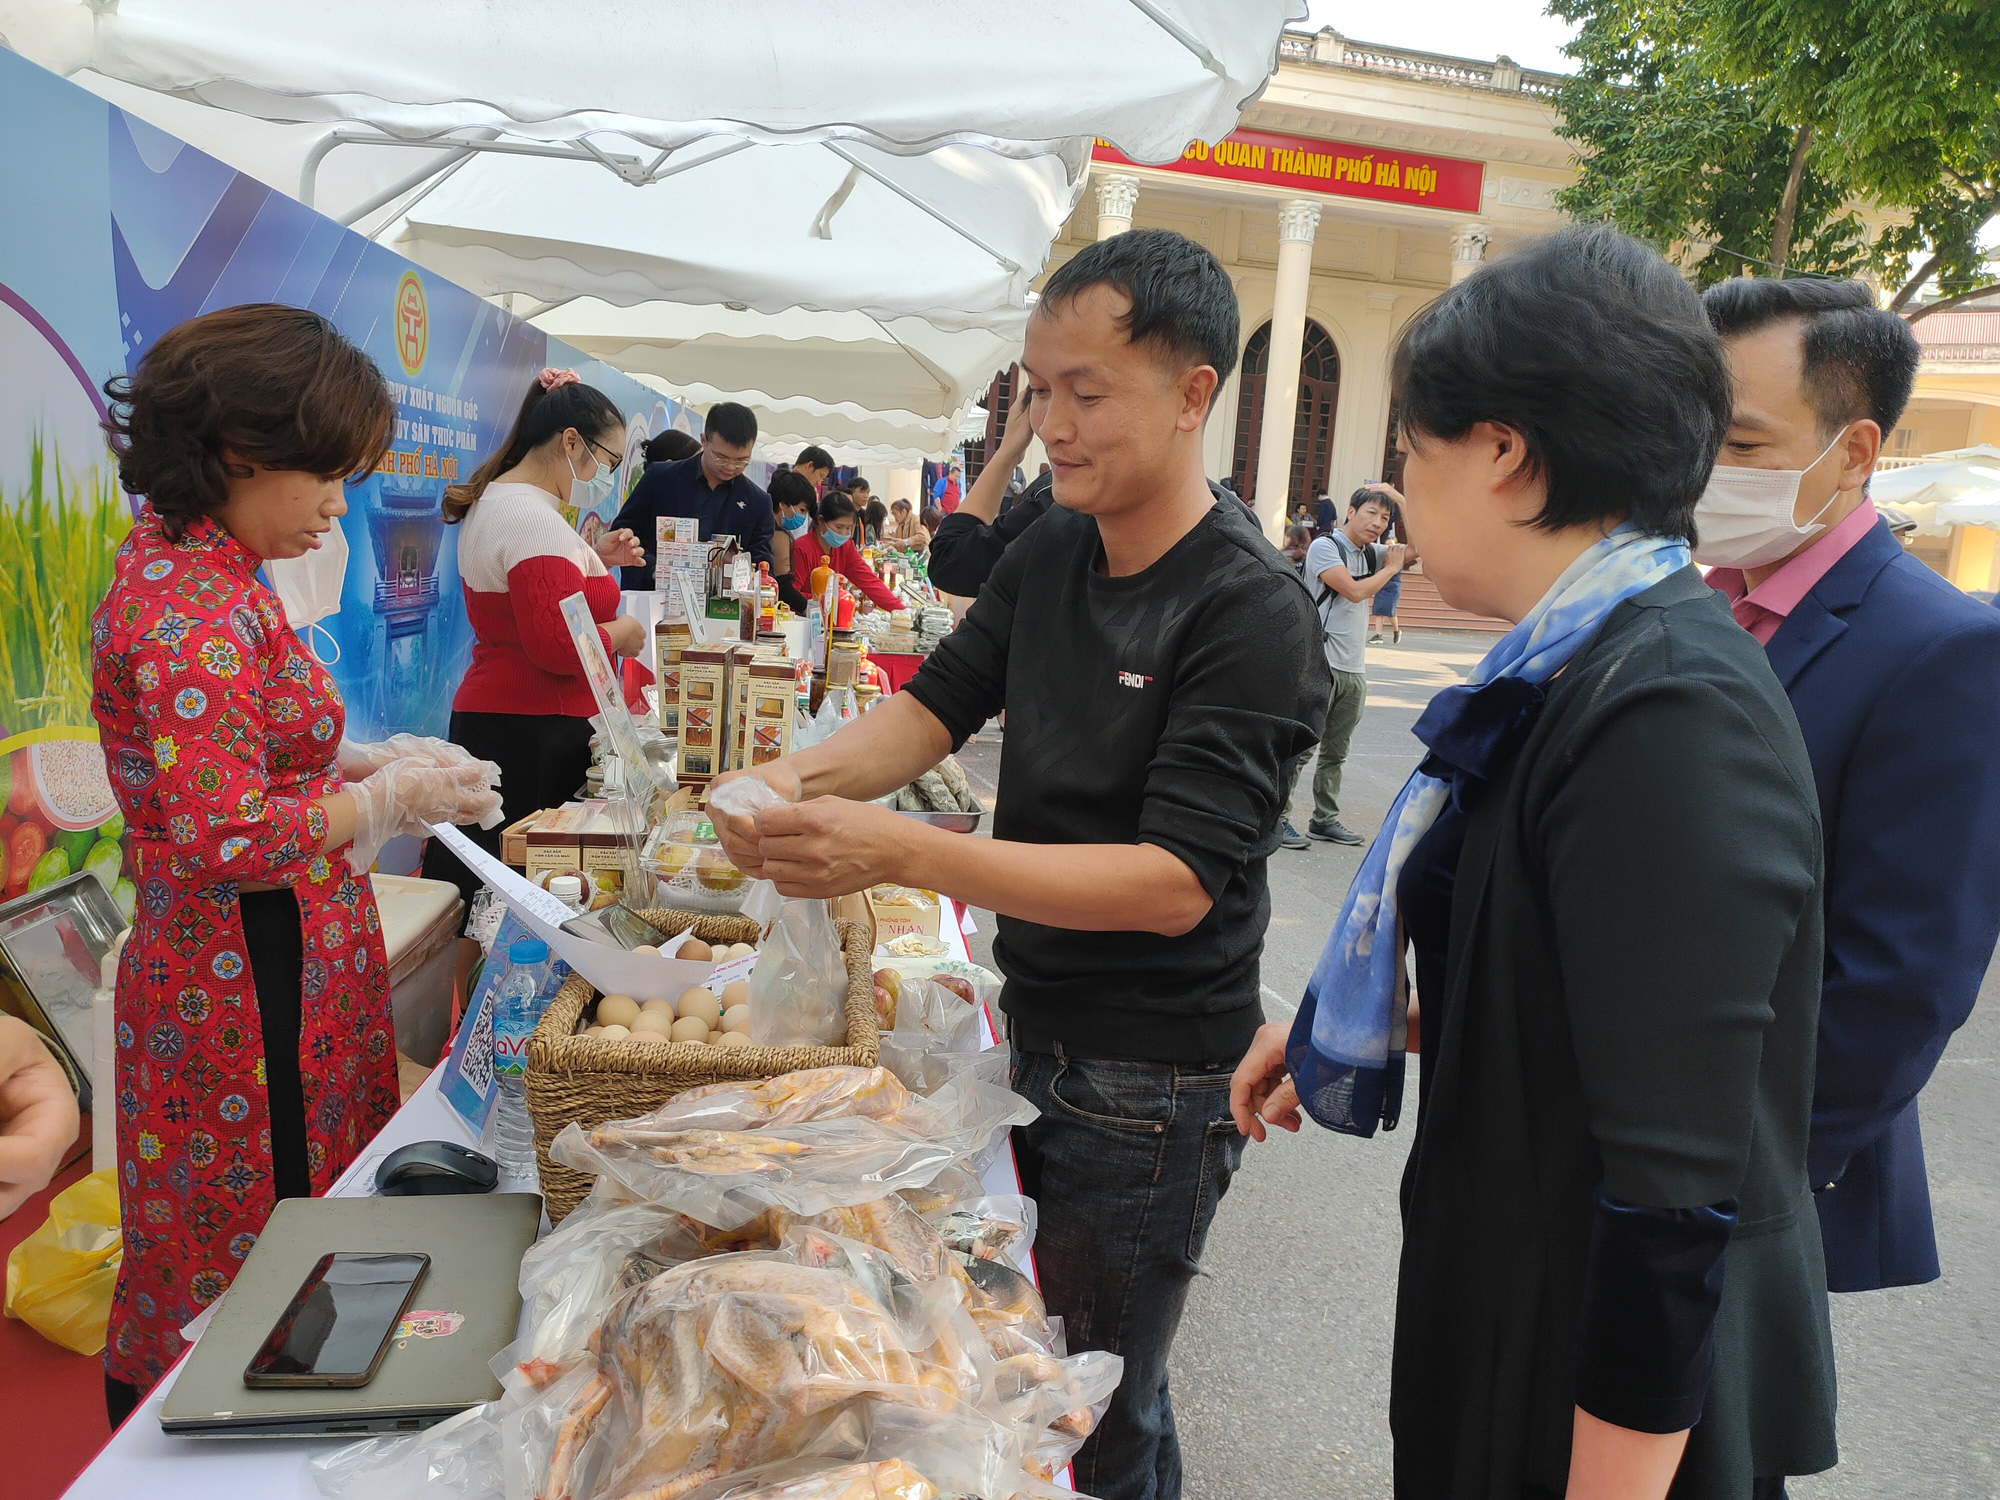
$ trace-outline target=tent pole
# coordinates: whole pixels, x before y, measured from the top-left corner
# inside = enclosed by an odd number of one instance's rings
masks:
[[[1227,77],[1226,70],[1210,49],[1178,23],[1164,13],[1150,0],[1130,0],[1131,4],[1194,55],[1206,70],[1220,77]]]
[[[1009,273],[1019,272],[1022,267],[974,233],[853,154],[838,142],[822,141],[822,146],[899,197],[990,255]]]
[[[418,169],[340,216],[339,220],[343,225],[352,226],[370,213],[435,177],[461,165],[473,155],[478,147],[469,141],[442,153],[425,166]],[[498,137],[498,130],[481,131],[476,140],[491,140]]]

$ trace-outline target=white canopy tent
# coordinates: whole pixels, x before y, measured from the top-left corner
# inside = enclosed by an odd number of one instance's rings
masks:
[[[641,374],[642,382],[683,401],[697,414],[719,401],[736,401],[749,407],[758,419],[758,447],[769,459],[789,461],[808,443],[825,448],[838,463],[911,468],[926,460],[943,460],[963,437],[964,429],[976,420],[983,432],[984,410],[972,404],[958,421],[919,418],[907,412],[873,412],[848,404],[829,405],[802,399],[776,401],[755,392],[729,391],[702,382],[672,383]]]
[[[870,0],[719,8],[675,0],[599,0],[581,13],[500,0],[356,0],[334,7],[238,0],[0,0],[0,40],[174,133],[447,275],[570,337],[545,317],[577,296],[631,310],[633,360],[604,356],[698,402],[703,390],[744,400],[770,419],[770,441],[810,440],[905,461],[942,452],[988,377],[1011,358],[1033,279],[1081,190],[1093,135],[1142,160],[1171,160],[1188,140],[1219,138],[1270,76],[1283,24],[1304,14],[1304,0],[1030,0],[997,9],[939,0]],[[710,326],[678,365],[669,353],[652,309],[672,302],[740,315],[730,327]],[[853,337],[856,325],[803,334],[800,317],[857,313],[879,323],[882,338]],[[913,318],[953,332],[949,349],[907,331]],[[794,320],[759,328],[757,314]]]
[[[1059,154],[1016,159],[971,146],[951,145],[921,156],[893,156],[862,145],[837,142],[777,145],[711,140],[690,147],[673,164],[674,176],[638,187],[587,162],[481,153],[403,213],[403,227],[386,235],[403,253],[482,294],[523,293],[545,302],[583,294],[620,306],[664,299],[706,305],[737,304],[768,314],[796,308],[863,312],[882,319],[919,316],[941,327],[1018,328],[1030,285],[1080,191],[1088,158],[1082,142]]]
[[[1936,454],[1924,462],[1876,473],[1869,482],[1870,497],[1891,518],[1912,522],[1918,535],[1946,535],[1953,525],[1976,525],[2000,530],[2000,448],[1984,445]]]
[[[0,0],[0,33],[13,48],[67,75],[86,68],[154,90],[269,121],[359,122],[410,140],[483,129],[526,140],[602,145],[615,136],[666,154],[717,134],[765,142],[852,141],[907,155],[962,141],[1021,156],[1043,155],[1079,138],[1105,137],[1137,161],[1171,161],[1189,140],[1222,137],[1272,73],[1283,24],[1306,17],[1304,0],[1017,0],[997,7],[944,0],[775,0],[759,5],[716,5],[706,0],[593,0],[589,6],[550,6],[542,0],[81,0]]]
[[[1018,355],[1019,338],[987,330],[942,331],[917,317],[879,321],[864,314],[792,310],[775,314],[661,302],[620,309],[594,299],[580,299],[539,315],[534,321],[548,332],[701,409],[716,400],[738,400],[758,412],[760,436],[767,449],[786,458],[807,442],[825,446],[844,462],[902,465],[945,456],[957,440],[955,421],[976,403],[993,375]]]

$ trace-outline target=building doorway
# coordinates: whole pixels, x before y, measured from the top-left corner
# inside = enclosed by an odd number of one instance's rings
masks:
[[[1311,508],[1327,489],[1339,384],[1339,358],[1331,336],[1310,318],[1305,323],[1299,375],[1298,406],[1295,421],[1289,493],[1294,506],[1302,500]],[[1252,334],[1243,356],[1231,485],[1247,501],[1255,502],[1256,469],[1270,354],[1271,326],[1268,321]]]

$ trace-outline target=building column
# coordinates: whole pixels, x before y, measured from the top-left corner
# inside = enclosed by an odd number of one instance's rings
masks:
[[[1289,503],[1290,466],[1293,453],[1304,324],[1309,293],[1312,245],[1321,212],[1318,204],[1308,200],[1290,200],[1279,212],[1280,240],[1255,482],[1255,511],[1273,542],[1281,540]]]
[[[1104,240],[1130,230],[1141,183],[1135,176],[1114,173],[1100,177],[1096,184],[1098,212],[1097,239]]]
[[[1456,285],[1472,275],[1484,262],[1492,238],[1490,230],[1484,224],[1472,223],[1463,226],[1453,234],[1451,241],[1453,256],[1450,275],[1452,284]]]

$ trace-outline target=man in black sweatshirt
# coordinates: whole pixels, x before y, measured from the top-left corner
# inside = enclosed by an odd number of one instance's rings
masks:
[[[1102,1423],[1076,1458],[1077,1487],[1104,1500],[1175,1500],[1182,1475],[1166,1373],[1167,1356],[1215,1207],[1241,1158],[1228,1107],[1230,1073],[1260,1021],[1258,963],[1270,910],[1265,861],[1276,844],[1284,767],[1313,744],[1329,690],[1314,609],[1300,579],[1239,504],[1214,498],[1203,476],[1200,437],[1215,392],[1238,356],[1238,313],[1230,281],[1209,251],[1174,233],[1142,229],[1090,246],[1052,275],[1029,322],[1023,359],[1034,420],[1053,467],[1055,505],[1001,558],[969,612],[907,687],[821,744],[755,770],[790,804],[723,824],[731,858],[789,895],[836,896],[886,881],[935,890],[994,911],[1016,1088],[1042,1111],[1015,1139],[1024,1188],[1041,1205],[1036,1257],[1049,1310],[1065,1318],[1071,1350],[1108,1349],[1124,1356],[1123,1378]],[[927,770],[1004,706],[1008,716],[992,840],[944,833],[868,803]]]

